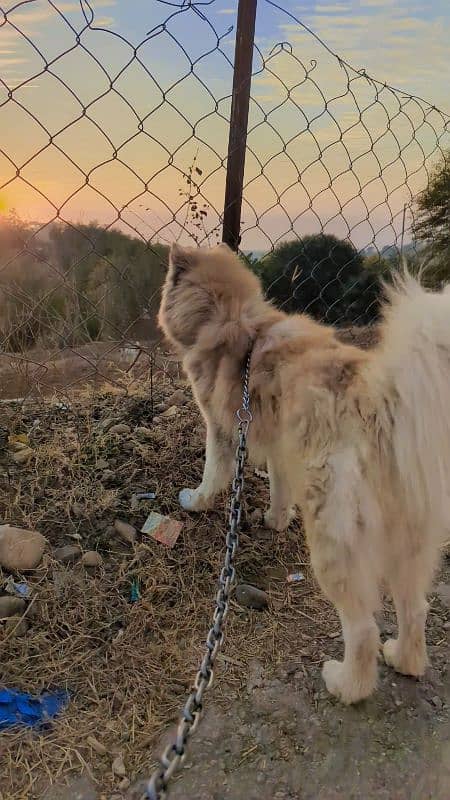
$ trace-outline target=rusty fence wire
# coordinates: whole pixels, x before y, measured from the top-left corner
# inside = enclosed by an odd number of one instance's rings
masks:
[[[0,8],[0,47],[3,65],[0,80],[0,121],[3,134],[0,149],[0,397],[8,398],[116,379],[125,373],[149,368],[157,338],[155,318],[170,242],[213,244],[222,238],[236,22],[232,10],[211,2],[149,2],[133,28],[142,31],[138,41],[130,34],[133,3],[127,9],[128,19],[108,17],[108,2],[26,0]],[[395,265],[401,252],[413,262],[424,255],[414,236],[417,201],[450,148],[450,116],[425,100],[383,83],[342,60],[289,12],[269,0],[261,0],[258,10],[247,138],[240,243],[241,256],[261,275],[268,295],[287,310],[304,310],[327,322],[346,326],[372,323],[377,315],[380,280]],[[277,42],[258,34],[258,20],[263,14],[265,30],[283,18],[290,41]]]

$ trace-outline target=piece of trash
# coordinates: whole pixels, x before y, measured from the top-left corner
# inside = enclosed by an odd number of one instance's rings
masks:
[[[23,433],[21,434],[13,434],[9,435],[9,444],[12,445],[16,444],[29,445],[29,438],[27,434]]]
[[[25,581],[19,582],[15,582],[11,575],[6,582],[5,586],[5,590],[9,593],[17,597],[23,598],[27,598],[31,595],[31,590],[29,586]]]
[[[44,724],[63,710],[68,704],[70,697],[69,693],[65,691],[46,692],[36,697],[26,692],[0,688],[0,730],[15,725],[35,726]]]
[[[300,572],[296,572],[298,573],[293,573],[288,575],[287,578],[287,582],[290,583],[298,583],[304,580],[305,578],[304,574]]]
[[[131,584],[130,599],[132,603],[136,602],[141,598],[139,580],[138,578],[134,578]]]
[[[156,499],[156,492],[139,492],[133,494],[131,500],[131,507],[132,511],[137,511],[139,507],[139,503],[144,500],[152,501]]]
[[[174,520],[168,517],[165,517],[156,512],[151,512],[147,518],[141,530],[142,533],[148,534],[154,539],[171,548],[175,545],[182,528],[182,523]]]
[[[261,478],[268,479],[269,477],[268,472],[265,471],[258,468],[255,468],[255,474],[256,476]]]

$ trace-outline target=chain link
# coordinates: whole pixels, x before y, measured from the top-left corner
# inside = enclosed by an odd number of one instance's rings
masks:
[[[251,349],[246,357],[243,380],[242,407],[237,411],[238,425],[238,443],[236,454],[235,474],[232,483],[228,524],[224,562],[219,578],[219,586],[216,597],[212,625],[206,638],[206,650],[191,691],[184,707],[178,727],[175,741],[166,747],[160,759],[160,764],[147,784],[145,795],[149,800],[162,800],[167,797],[167,788],[170,780],[181,764],[185,756],[186,748],[189,739],[197,728],[203,708],[203,695],[212,683],[216,657],[224,639],[223,627],[228,614],[230,597],[235,581],[234,559],[239,545],[239,532],[242,510],[242,497],[244,485],[244,470],[247,453],[247,436],[252,417],[250,408],[249,382],[251,354]]]

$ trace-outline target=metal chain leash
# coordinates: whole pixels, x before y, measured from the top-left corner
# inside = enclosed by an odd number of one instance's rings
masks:
[[[145,795],[149,800],[162,800],[167,797],[167,788],[170,780],[183,761],[188,741],[198,726],[203,708],[203,694],[211,686],[215,661],[224,639],[223,627],[228,614],[231,592],[235,582],[234,560],[239,542],[239,531],[242,509],[241,501],[244,484],[244,470],[247,453],[247,436],[252,417],[250,409],[249,382],[251,354],[251,349],[246,359],[243,377],[242,407],[237,411],[239,440],[236,452],[235,474],[233,479],[230,498],[230,507],[224,563],[219,578],[219,586],[216,597],[213,621],[206,640],[206,651],[195,679],[193,686],[183,710],[177,731],[176,740],[166,748],[160,759],[160,764],[147,784]]]

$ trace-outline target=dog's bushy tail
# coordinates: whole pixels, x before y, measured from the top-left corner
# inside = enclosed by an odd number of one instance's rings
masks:
[[[418,525],[431,526],[430,534],[439,539],[450,529],[450,294],[449,287],[438,293],[428,292],[404,269],[394,286],[387,290],[388,298],[382,330],[382,341],[374,357],[373,365],[378,381],[393,410],[392,445],[395,464],[410,512]]]

